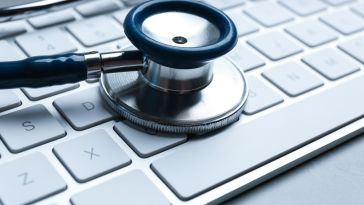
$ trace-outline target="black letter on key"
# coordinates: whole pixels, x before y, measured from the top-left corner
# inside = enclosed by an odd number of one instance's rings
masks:
[[[22,123],[22,125],[25,129],[27,131],[31,131],[35,129],[35,126],[31,124],[31,121],[26,121]]]
[[[90,111],[94,109],[95,107],[95,105],[93,103],[89,102],[84,102],[86,103],[82,103],[82,106],[88,111]]]
[[[28,177],[28,173],[26,172],[19,174],[18,177],[23,179],[22,181],[22,185],[25,186],[30,184],[34,182],[33,180],[29,180]]]

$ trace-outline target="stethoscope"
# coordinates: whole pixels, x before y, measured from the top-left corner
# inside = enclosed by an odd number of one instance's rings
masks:
[[[197,1],[187,0],[158,0],[147,2],[133,8],[127,16],[124,22],[125,35],[139,51],[125,51],[105,53],[93,52],[82,54],[65,54],[50,56],[31,57],[24,60],[0,63],[0,89],[24,87],[39,87],[79,82],[90,78],[100,78],[100,91],[106,102],[128,122],[143,128],[164,132],[200,134],[216,130],[237,121],[242,112],[247,99],[248,92],[246,80],[243,73],[231,62],[222,56],[227,53],[236,45],[237,39],[236,29],[232,21],[221,11],[213,7]]]

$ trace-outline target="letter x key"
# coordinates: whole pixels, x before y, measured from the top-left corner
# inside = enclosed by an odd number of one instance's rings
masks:
[[[92,146],[90,151],[85,150],[84,152],[88,154],[89,154],[90,160],[93,160],[94,157],[100,157],[100,155],[95,153],[94,150],[94,149]]]

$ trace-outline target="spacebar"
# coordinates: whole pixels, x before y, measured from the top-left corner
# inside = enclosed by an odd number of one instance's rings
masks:
[[[161,158],[152,163],[152,168],[157,174],[176,194],[180,198],[184,200],[188,200],[233,178],[238,176],[251,169],[267,162],[281,155],[299,147],[341,127],[354,120],[361,118],[364,113],[364,99],[362,91],[364,87],[364,76],[360,76],[354,79],[310,97],[284,108],[245,124],[238,122],[222,132],[210,137],[193,141],[174,153]]]

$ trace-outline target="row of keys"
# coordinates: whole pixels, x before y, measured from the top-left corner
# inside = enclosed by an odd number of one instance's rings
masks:
[[[20,205],[33,203],[66,190],[68,185],[65,182],[53,167],[45,156],[39,153],[34,153],[29,155],[7,163],[0,165],[0,196],[2,204]],[[132,171],[75,195],[71,199],[73,205],[114,204],[170,204],[166,198],[148,178],[140,171]],[[87,176],[94,171],[100,171],[96,165],[101,165],[101,167],[116,168],[130,162],[130,159],[126,158],[123,152],[107,138],[101,133],[97,133],[96,137],[92,136],[91,142],[99,145],[99,149],[102,145],[104,149],[100,150],[104,155],[100,155],[95,152],[82,152],[82,148],[89,148],[89,141],[82,143],[85,138],[81,138],[77,143],[71,141],[64,145],[57,147],[57,152],[62,152],[62,160],[73,165],[73,171],[77,170]]]
[[[315,21],[306,21],[290,27],[286,28],[285,30],[294,37],[305,44],[310,47],[314,47],[319,46],[337,39],[339,37],[336,33],[320,23]],[[364,22],[362,18],[356,14],[350,11],[340,11],[321,17],[320,20],[324,23],[336,30],[346,35],[348,35],[360,31],[364,28]],[[236,24],[239,35],[246,35],[258,31],[258,27],[247,19],[243,12],[239,10],[230,10],[226,12],[232,19]],[[271,17],[269,20],[273,20]]]
[[[3,141],[11,152],[17,153],[54,140],[66,136],[65,130],[43,105],[36,105],[13,112],[6,115],[0,116],[0,133]],[[65,118],[75,130],[84,130],[89,128],[114,119],[117,115],[105,104],[100,95],[99,90],[95,87],[59,98],[54,101],[54,106]],[[164,136],[148,134],[143,131],[136,130],[120,122],[115,124],[115,130],[126,143],[141,157],[149,157],[188,141],[186,135],[170,135],[162,134]],[[15,98],[12,106],[18,105],[19,101]],[[12,100],[10,95],[6,101]],[[11,105],[9,102],[7,106]],[[79,180],[85,180],[80,178]]]
[[[299,15],[306,16],[326,9],[328,4],[332,6],[339,6],[344,5],[348,3],[354,2],[354,0],[321,0],[323,1],[315,0],[304,0],[306,1],[298,0],[279,0],[278,2]],[[243,5],[246,1],[247,0],[204,0],[205,2],[210,4],[220,9],[227,9],[232,7],[237,6]],[[325,2],[326,4],[322,3]],[[255,1],[257,0],[252,0]]]
[[[110,18],[103,16],[73,23],[67,26],[68,30],[84,45],[88,47],[97,45],[124,37],[123,29]],[[42,31],[28,34],[16,38],[16,41],[29,56],[49,54],[58,54],[68,52],[72,52],[77,49],[68,38],[63,31],[56,29],[50,29]],[[336,39],[338,37],[334,33],[318,23],[306,22],[286,29],[288,33],[294,36],[309,46],[314,47]],[[364,29],[364,22],[360,16],[350,11],[340,11],[319,18],[324,23],[345,34],[350,34]],[[270,15],[281,19],[268,18],[266,20],[260,19],[264,24],[269,26],[278,24],[289,20],[291,18],[283,18],[282,15],[287,16],[286,13],[280,10],[285,9],[277,4],[265,3],[256,7],[250,8],[245,12],[257,19],[259,14],[264,15],[267,10],[277,11],[277,15]],[[228,13],[237,24],[239,35],[244,35],[258,31],[258,27],[248,19],[242,15],[242,12],[238,10],[228,11]],[[278,60],[301,50],[293,46],[285,53],[279,53],[276,56],[268,55],[272,60]],[[286,39],[276,39],[274,46],[267,49],[280,47],[282,43],[277,41],[286,41]],[[121,18],[125,17],[118,17],[127,13],[120,14],[116,13],[114,17]],[[258,38],[257,41],[264,41],[265,38]],[[293,43],[287,43],[282,46],[289,46]],[[260,12],[251,12],[251,10],[257,10]],[[90,35],[82,35],[87,32]],[[252,42],[253,46],[257,43]],[[60,15],[55,12],[54,15]],[[270,54],[269,53],[261,51],[266,54]],[[266,21],[274,21],[272,22],[264,22]],[[259,46],[255,47],[259,50]]]
[[[298,96],[317,88],[323,85],[323,81],[314,73],[305,66],[300,63],[295,63],[291,62],[270,69],[262,73],[263,76],[285,93],[292,97]],[[303,62],[325,77],[330,80],[337,80],[360,70],[359,65],[353,60],[338,51],[334,49],[324,49],[302,58],[302,62]],[[247,78],[250,85],[250,93],[244,113],[250,115],[257,113],[278,104],[282,102],[283,98],[278,95],[275,91],[267,86],[258,79],[252,78]],[[259,66],[254,66],[264,64],[257,55],[239,43],[237,49],[228,54],[229,58],[244,72]],[[348,51],[349,54],[356,58],[363,59],[364,46],[361,42],[364,38],[359,38],[347,42],[339,46],[340,49]]]
[[[327,9],[326,5],[319,1],[314,0],[310,0],[303,2],[299,0],[280,0],[278,4],[267,2],[263,3],[259,3],[255,6],[246,10],[245,12],[254,19],[263,25],[269,27],[277,25],[293,20],[293,16],[284,7],[298,14],[303,16],[312,14]],[[28,19],[28,22],[35,28],[39,29],[59,24],[66,23],[76,20],[75,16],[68,10],[67,10],[50,13]],[[115,11],[121,9],[121,7],[113,1],[108,0],[100,2],[96,1],[83,4],[75,8],[75,10],[85,17],[89,17]],[[0,26],[0,38],[5,38],[27,32],[23,25],[15,23],[10,23],[8,24],[4,24]],[[244,4],[244,1],[231,0],[227,1],[213,0],[207,0],[207,2],[219,8],[223,9]],[[124,9],[124,8],[113,15],[122,23],[127,13],[131,9]],[[337,18],[341,18],[342,14],[338,15],[333,14],[332,18],[329,18],[328,22],[332,22],[334,24],[347,21],[348,20],[353,20],[352,18],[344,19],[335,19]],[[340,3],[328,1],[327,3],[334,5],[343,5],[342,1]],[[353,8],[353,10],[359,13],[363,11],[358,7]],[[235,21],[238,25],[240,24],[245,25],[245,22],[241,23],[240,21]],[[344,3],[347,3],[351,1],[346,0]],[[344,24],[343,26],[348,27],[350,26]],[[234,19],[237,15],[232,15]],[[237,26],[240,28],[245,28],[242,26]]]

